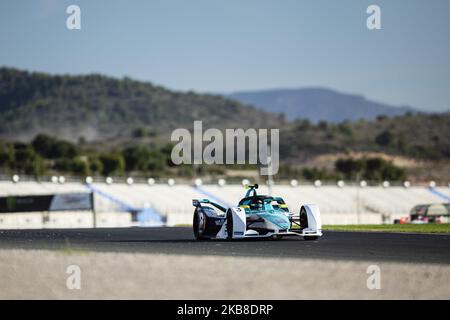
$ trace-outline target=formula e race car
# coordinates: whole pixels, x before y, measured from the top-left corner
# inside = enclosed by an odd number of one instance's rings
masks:
[[[287,205],[282,198],[257,194],[258,185],[247,186],[249,188],[245,196],[236,207],[226,208],[218,204],[207,199],[200,200],[196,199],[193,200],[193,205],[195,209],[193,217],[193,232],[197,240],[218,239],[269,238],[279,239],[286,236],[302,236],[306,240],[315,240],[322,235],[322,228],[319,208],[315,205],[303,205],[298,215],[289,212]]]

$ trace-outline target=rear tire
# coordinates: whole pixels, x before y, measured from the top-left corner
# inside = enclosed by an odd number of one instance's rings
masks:
[[[202,226],[201,223],[199,215],[202,215],[203,213],[196,210],[194,211],[193,220],[193,231],[195,239],[200,241],[203,240],[207,240],[207,238],[203,236],[202,236],[204,229],[204,222]]]
[[[304,236],[304,240],[307,241],[313,241],[318,239],[318,236]]]
[[[227,238],[228,240],[232,240],[233,238],[233,215],[230,209],[227,213],[226,222]]]

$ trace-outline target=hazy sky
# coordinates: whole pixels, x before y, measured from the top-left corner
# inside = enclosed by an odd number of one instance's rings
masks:
[[[226,92],[238,90],[312,86],[322,86],[352,93],[364,94],[370,99],[398,105],[406,104],[428,110],[450,110],[450,0],[444,0],[307,0],[126,0],[0,0],[0,65],[57,73],[72,73],[77,74],[95,72],[121,77],[125,75],[176,89],[206,92]],[[366,26],[366,9],[371,4],[380,5],[382,12],[382,30],[369,31]],[[66,7],[74,3],[81,7],[81,30],[70,31],[66,27]]]

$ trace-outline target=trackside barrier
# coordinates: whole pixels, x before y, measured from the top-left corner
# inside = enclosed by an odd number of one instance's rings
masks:
[[[236,205],[246,191],[241,185],[225,184],[220,186],[216,184],[203,184],[194,188],[191,184],[181,184],[169,185],[165,183],[157,184],[136,183],[129,185],[122,183],[92,183],[89,188],[86,184],[77,182],[54,183],[50,182],[22,181],[15,183],[8,181],[0,181],[0,197],[71,193],[85,193],[87,188],[95,194],[95,205],[97,227],[106,226],[151,225],[151,217],[156,217],[158,222],[167,218],[167,225],[191,224],[193,210],[192,199],[208,198],[225,206]],[[283,197],[288,205],[291,212],[298,213],[301,204],[317,204],[320,208],[324,224],[372,224],[391,223],[396,219],[409,215],[410,210],[416,205],[423,204],[449,202],[450,192],[448,187],[392,186],[388,187],[376,186],[366,186],[362,188],[348,184],[341,188],[330,185],[319,186],[298,184],[294,186],[277,184],[272,187],[272,195]],[[7,213],[0,214],[0,229],[17,227],[24,228],[45,228],[45,224],[52,227],[77,227],[92,226],[93,221],[88,212],[69,212],[44,214],[42,209],[36,209],[37,212],[23,213],[16,213],[12,216]],[[267,186],[260,185],[260,194],[269,193]]]
[[[131,213],[136,221],[139,223],[139,226],[163,226],[165,218],[154,210],[153,208],[138,208],[130,205],[118,198],[97,188],[90,184],[86,184],[86,186],[92,193],[103,197],[119,206],[119,211]]]
[[[429,187],[428,190],[433,194],[444,200],[445,200],[445,201],[450,203],[450,196],[448,196],[443,193],[439,191],[435,188],[433,187]]]
[[[51,229],[74,228],[92,228],[93,224],[93,217],[92,212],[84,211],[77,211],[75,212],[54,212],[50,213],[46,212],[9,213],[4,213],[0,215],[0,229]],[[133,222],[132,215],[131,213],[121,212],[102,212],[96,214],[97,224],[97,228],[126,227],[136,226],[136,222]]]

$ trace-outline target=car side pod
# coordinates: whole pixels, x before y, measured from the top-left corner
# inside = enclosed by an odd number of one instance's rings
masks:
[[[245,210],[239,207],[233,207],[228,209],[226,216],[226,238],[231,240],[232,239],[241,239],[245,237],[246,227],[246,215]]]
[[[225,221],[219,231],[216,235],[215,239],[225,239],[229,240],[236,239],[241,239],[245,238],[246,232],[246,215],[245,210],[239,207],[232,207],[227,209],[225,215]]]

